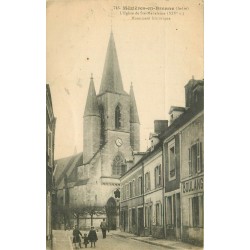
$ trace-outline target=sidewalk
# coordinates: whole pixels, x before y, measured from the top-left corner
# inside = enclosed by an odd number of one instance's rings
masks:
[[[180,241],[174,241],[163,239],[158,239],[151,237],[145,237],[141,236],[141,237],[128,233],[124,232],[119,231],[121,230],[117,230],[115,231],[111,231],[110,230],[109,235],[120,236],[118,237],[128,238],[143,242],[154,245],[159,246],[165,247],[169,249],[190,250],[188,249],[197,250],[201,250],[204,248],[202,247],[195,246],[187,243],[184,243]]]
[[[73,250],[72,239],[71,240],[72,231],[58,230],[53,230],[53,245],[52,249],[55,250]]]

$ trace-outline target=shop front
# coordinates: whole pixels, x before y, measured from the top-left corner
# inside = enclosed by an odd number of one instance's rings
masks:
[[[181,192],[182,214],[182,240],[198,245],[203,245],[204,223],[204,174],[197,175],[199,176],[186,179],[181,182]]]

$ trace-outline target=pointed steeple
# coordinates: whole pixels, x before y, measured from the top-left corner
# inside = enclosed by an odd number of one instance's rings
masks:
[[[140,123],[139,118],[139,117],[136,104],[133,88],[132,82],[131,81],[130,94],[130,123]]]
[[[86,104],[85,106],[84,117],[87,116],[100,116],[98,105],[96,93],[93,79],[93,75],[91,73],[90,83],[87,98]]]
[[[103,73],[102,77],[100,90],[99,94],[106,93],[104,92],[122,93],[126,93],[123,88],[123,85],[120,71],[118,59],[114,39],[113,33],[111,30],[106,56]]]

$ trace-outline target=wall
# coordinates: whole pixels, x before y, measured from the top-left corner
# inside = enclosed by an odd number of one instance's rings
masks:
[[[173,191],[179,188],[180,186],[180,145],[179,134],[175,134],[173,138],[173,139],[168,140],[170,139],[165,140],[164,147],[164,151],[163,149],[164,154],[164,158],[165,174],[165,192],[168,192]],[[168,148],[169,142],[171,143],[174,139],[175,145],[176,164],[176,178],[172,180],[170,180],[169,175],[169,164],[168,160],[169,160],[168,152]]]

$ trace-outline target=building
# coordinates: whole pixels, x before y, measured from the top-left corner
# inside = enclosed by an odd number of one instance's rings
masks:
[[[163,148],[164,159],[165,179],[165,192],[164,196],[165,214],[165,237],[168,239],[180,239],[181,220],[180,189],[180,140],[178,130],[174,130],[164,141]]]
[[[171,107],[169,112],[171,124],[162,136],[163,142],[163,158],[165,173],[165,189],[164,202],[165,208],[164,212],[165,222],[165,238],[180,239],[194,243],[203,244],[203,184],[204,180],[203,169],[203,133],[204,125],[203,121],[204,81],[191,79],[185,87],[185,98],[186,103],[185,108],[181,107]]]
[[[153,237],[162,238],[164,237],[163,230],[163,206],[162,202],[163,192],[163,182],[162,159],[162,144],[159,138],[159,134],[166,130],[168,125],[167,121],[156,120],[155,122],[155,129],[154,133],[151,133],[149,137],[151,144],[150,148],[144,153],[138,153],[133,163],[131,168],[120,178],[121,182],[121,194],[120,209],[121,213],[120,226],[121,230],[135,234],[145,236],[152,235]]]
[[[111,32],[109,40],[101,83],[100,89],[98,94],[96,94],[93,75],[91,75],[87,99],[83,116],[83,153],[64,159],[60,159],[56,161],[57,167],[55,173],[56,179],[58,208],[65,219],[58,219],[65,224],[78,223],[80,227],[99,226],[102,219],[106,218],[111,229],[115,229],[119,224],[119,195],[115,198],[115,193],[120,192],[120,176],[127,171],[127,162],[133,161],[133,151],[139,151],[140,143],[140,125],[133,88],[131,84],[129,95],[123,88],[123,85],[113,33]]]
[[[120,224],[121,230],[135,234],[147,236],[152,235],[153,237],[187,241],[196,244],[203,245],[203,193],[204,173],[203,168],[204,120],[204,80],[197,80],[191,79],[185,87],[185,107],[181,107],[171,106],[169,113],[169,125],[167,120],[156,120],[154,132],[149,135],[151,146],[138,161],[133,161],[132,166],[121,177],[121,198],[120,205],[121,215]],[[140,221],[142,216],[144,217],[144,222]]]
[[[128,232],[139,235],[144,235],[144,220],[143,197],[143,163],[140,161],[132,167],[120,178],[121,182],[121,186],[120,209],[120,231]],[[140,157],[144,156],[141,153]]]
[[[53,179],[54,163],[54,150],[55,132],[56,118],[54,117],[52,101],[50,90],[50,88],[48,84],[46,84],[46,233],[47,247],[49,248],[51,244],[52,234],[52,225],[54,221],[53,222],[52,215],[53,214],[52,207],[52,203],[54,200],[54,195],[53,191],[54,187]]]
[[[158,142],[151,145],[150,151],[147,156],[144,160],[144,208],[145,215],[144,222],[145,232],[145,236],[151,235],[157,238],[163,238],[163,218],[162,214],[163,208],[162,199],[163,187],[162,182],[163,184],[162,178],[163,180],[162,171],[162,144]]]
[[[186,106],[189,107],[189,119],[182,128],[180,133],[181,145],[181,196],[182,228],[182,240],[197,244],[203,244],[204,226],[204,197],[204,161],[203,157],[204,153],[204,103],[203,105],[204,97],[204,81],[202,81],[191,79],[185,87],[186,93]]]

